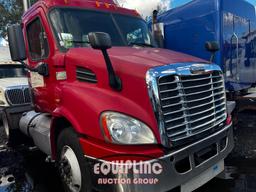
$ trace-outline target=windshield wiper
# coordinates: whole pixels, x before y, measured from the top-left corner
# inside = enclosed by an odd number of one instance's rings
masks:
[[[80,44],[90,44],[90,42],[86,41],[79,41],[71,40],[67,40],[68,42]]]
[[[131,42],[127,44],[130,46],[135,46],[133,45],[144,47],[150,47],[154,48],[156,46],[151,45],[153,44],[141,43]]]

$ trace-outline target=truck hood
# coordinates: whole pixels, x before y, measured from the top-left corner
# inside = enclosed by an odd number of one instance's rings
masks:
[[[28,86],[28,79],[25,77],[18,77],[14,78],[4,78],[0,79],[0,86],[1,88],[5,88],[19,86]]]
[[[73,48],[68,51],[65,56],[65,68],[68,73],[67,74],[69,80],[65,90],[64,91],[77,96],[81,102],[85,102],[89,109],[84,109],[86,114],[91,109],[96,115],[100,114],[104,111],[114,111],[135,117],[146,124],[151,127],[159,142],[160,141],[159,130],[148,92],[148,88],[146,82],[146,74],[149,69],[160,66],[177,63],[184,63],[184,67],[186,62],[207,62],[197,58],[183,54],[167,50],[154,48],[126,47],[114,47],[108,50],[115,71],[122,81],[122,91],[119,92],[112,89],[109,85],[109,80],[105,62],[102,54],[100,50],[94,50],[91,48]],[[77,81],[77,66],[89,69],[95,74],[97,80],[97,84],[93,84],[82,81]],[[95,118],[90,111],[87,117],[89,119]],[[87,132],[83,135],[89,135],[94,138],[94,133]],[[84,126],[94,127],[99,125],[90,124]],[[67,98],[63,98],[63,102],[70,100]],[[72,104],[70,104],[70,108],[77,108]],[[77,89],[70,89],[73,85]],[[98,135],[103,136],[99,132]],[[89,100],[90,104],[87,103]],[[70,101],[69,103],[74,103]]]
[[[143,77],[144,78],[147,70],[154,67],[170,64],[178,63],[193,62],[197,62],[202,63],[200,62],[208,63],[207,61],[191,56],[173,51],[168,50],[164,49],[153,48],[131,47],[114,47],[110,49],[109,48],[108,52],[112,62],[114,68],[117,73],[122,73],[133,72],[131,74]],[[101,68],[103,67],[106,72],[106,67],[104,59],[102,55],[101,51],[88,48],[74,48],[69,50],[67,54],[67,58],[72,57],[72,60],[79,58],[80,61],[77,63],[87,63],[94,64],[88,68]]]

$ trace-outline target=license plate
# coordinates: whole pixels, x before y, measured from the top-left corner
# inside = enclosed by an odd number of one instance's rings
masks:
[[[224,171],[224,160],[221,161],[205,171],[198,176],[195,177],[186,183],[182,185],[181,186],[181,192],[189,192],[193,191],[202,186],[209,181],[218,175],[223,171]]]

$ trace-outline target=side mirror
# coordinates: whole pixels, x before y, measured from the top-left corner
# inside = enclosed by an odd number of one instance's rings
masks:
[[[205,43],[205,47],[207,51],[211,52],[211,55],[210,62],[213,62],[214,61],[216,52],[220,50],[220,48],[219,43],[215,41],[209,42],[208,41]]]
[[[94,33],[89,33],[88,36],[90,43],[92,47],[92,48],[102,50],[106,50],[111,48],[112,46],[111,38],[109,34],[101,32],[92,32]]]
[[[122,89],[122,84],[121,80],[116,74],[113,67],[111,60],[107,51],[108,48],[109,50],[112,46],[111,38],[109,34],[101,32],[93,32],[88,34],[89,41],[93,49],[97,49],[102,51],[107,68],[109,79],[109,83],[110,87],[118,91],[121,91]]]
[[[206,50],[210,52],[214,53],[220,50],[220,48],[218,42],[212,41],[214,42],[206,42],[205,45]]]
[[[10,51],[12,60],[15,61],[22,61],[26,59],[27,59],[26,54],[25,43],[23,35],[21,26],[19,24],[15,24],[8,27],[8,38]]]

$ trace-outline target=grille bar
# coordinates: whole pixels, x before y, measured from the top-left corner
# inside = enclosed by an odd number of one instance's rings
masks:
[[[217,125],[213,125],[215,126],[212,126],[200,132],[197,133],[199,134],[203,132],[208,131],[211,129],[212,129]],[[187,136],[181,137],[178,139],[182,140],[187,138],[191,136],[188,135]],[[218,124],[225,120],[225,119],[226,118],[222,119],[216,122],[216,124]],[[173,137],[171,136],[173,135],[168,135],[169,138]]]
[[[174,84],[179,82],[183,83],[188,82],[190,82],[190,80],[183,80],[179,81],[167,82],[161,83],[163,82],[159,83],[159,86],[166,85]],[[206,77],[205,78],[201,78],[195,79],[197,81],[208,80],[206,79],[210,80],[211,78],[210,77]],[[212,76],[212,78],[218,78],[220,77],[218,76]]]

